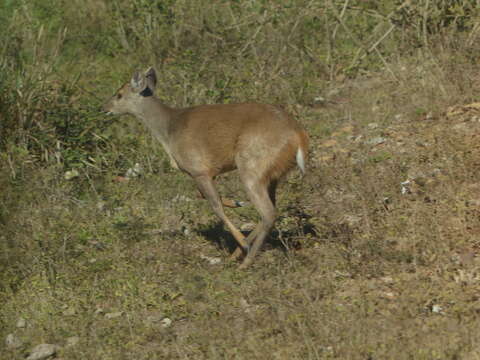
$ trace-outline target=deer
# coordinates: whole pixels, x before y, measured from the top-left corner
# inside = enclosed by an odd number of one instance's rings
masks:
[[[230,259],[237,260],[244,257],[238,269],[244,269],[250,266],[262,245],[273,228],[276,217],[276,192],[279,181],[296,165],[305,174],[309,140],[308,134],[298,121],[294,119],[280,107],[261,103],[237,103],[200,105],[186,108],[174,108],[164,104],[155,94],[157,75],[154,68],[150,67],[145,72],[135,71],[130,81],[126,82],[102,107],[103,112],[112,115],[132,115],[141,121],[162,145],[173,167],[187,174],[193,179],[201,194],[210,204],[214,212],[232,234],[238,245],[231,255]],[[224,213],[224,205],[235,207],[231,201],[223,201],[214,185],[215,176],[237,169],[247,196],[261,218],[252,231],[245,237]]]

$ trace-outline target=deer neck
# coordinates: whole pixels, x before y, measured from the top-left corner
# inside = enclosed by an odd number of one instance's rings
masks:
[[[175,110],[163,104],[159,99],[154,96],[150,96],[142,99],[141,106],[138,106],[134,114],[137,117],[148,127],[151,132],[162,144],[165,148],[169,148],[169,130],[171,121],[173,121],[173,117]]]

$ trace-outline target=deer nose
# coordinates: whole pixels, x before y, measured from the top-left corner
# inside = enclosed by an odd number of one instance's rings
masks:
[[[101,106],[99,110],[102,112],[111,115],[109,114],[113,114],[110,110],[108,104],[109,103],[106,103],[102,105]]]

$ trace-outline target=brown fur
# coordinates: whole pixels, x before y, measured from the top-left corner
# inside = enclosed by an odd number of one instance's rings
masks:
[[[264,176],[263,183],[268,184],[273,181],[278,181],[290,171],[296,164],[296,155],[299,148],[301,149],[304,156],[305,163],[307,161],[308,151],[308,145],[309,141],[308,136],[306,132],[302,130],[295,134],[297,137],[296,141],[292,141],[287,143],[280,151],[272,162],[271,166],[268,171]]]
[[[196,182],[202,194],[211,204],[215,212],[225,223],[247,256],[241,267],[248,266],[273,226],[275,215],[275,192],[277,181],[295,166],[297,153],[301,148],[304,164],[307,160],[308,148],[308,136],[304,129],[282,109],[272,105],[253,103],[204,105],[183,109],[173,109],[161,103],[153,94],[156,83],[156,73],[151,67],[145,74],[135,73],[130,83],[125,84],[104,106],[104,111],[120,115],[127,113],[137,116],[148,127],[156,138],[161,142],[170,158],[172,165],[189,174]],[[263,218],[256,228],[246,239],[236,228],[224,214],[221,200],[213,185],[213,178],[218,175],[237,168],[249,198]],[[234,256],[241,254],[241,250],[236,250]]]

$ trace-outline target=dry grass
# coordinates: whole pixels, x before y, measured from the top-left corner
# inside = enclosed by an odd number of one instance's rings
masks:
[[[392,359],[480,359],[479,334],[479,160],[480,132],[478,19],[474,10],[454,28],[437,21],[442,9],[430,12],[428,25],[421,12],[408,17],[371,52],[364,52],[388,31],[388,15],[399,4],[388,2],[383,6],[292,1],[290,7],[256,2],[159,2],[150,19],[151,4],[141,1],[111,3],[91,0],[76,9],[68,6],[59,14],[35,1],[12,13],[8,34],[1,35],[9,43],[0,60],[3,73],[0,77],[0,134],[0,341],[12,333],[24,342],[19,348],[2,350],[0,358],[21,358],[38,343],[54,343],[62,346],[57,357],[68,359]],[[302,179],[294,172],[280,189],[278,228],[250,270],[241,272],[226,259],[235,243],[214,218],[206,202],[197,198],[191,180],[172,170],[159,146],[130,118],[112,124],[95,110],[136,67],[154,63],[162,74],[161,97],[175,105],[252,100],[283,103],[308,128],[312,141],[308,175]],[[244,199],[235,173],[220,179],[221,193]],[[240,224],[258,219],[250,206],[227,211]],[[144,169],[141,177],[119,182],[137,161]],[[76,169],[80,175],[66,181],[64,172]],[[77,345],[65,346],[72,335],[80,337]],[[28,53],[39,38],[41,52]],[[18,318],[26,319],[26,327],[16,328]],[[66,33],[61,18],[72,20]]]

